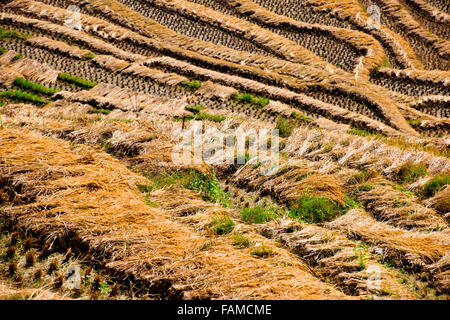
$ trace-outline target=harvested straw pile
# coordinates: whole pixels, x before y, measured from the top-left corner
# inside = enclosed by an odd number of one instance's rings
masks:
[[[160,31],[161,27],[154,22],[148,24],[147,28],[151,28],[153,33],[148,33],[152,38],[142,36],[122,27],[118,27],[106,21],[84,15],[81,15],[82,24],[86,30],[90,30],[101,37],[107,39],[114,39],[120,41],[128,40],[139,45],[144,45],[159,52],[169,53],[173,56],[181,57],[189,61],[194,61],[205,66],[231,71],[235,73],[262,79],[266,82],[300,90],[304,90],[306,85],[299,83],[298,79],[309,78],[311,82],[316,83],[320,81],[324,83],[339,83],[336,89],[345,91],[349,94],[363,97],[367,104],[372,105],[386,119],[387,123],[398,129],[410,134],[417,134],[407,123],[398,110],[397,103],[384,94],[376,87],[365,89],[354,85],[354,79],[339,75],[315,68],[298,64],[294,64],[284,60],[279,60],[245,54],[239,51],[232,53],[226,50],[212,50],[209,43],[202,43],[203,48],[192,47],[196,42],[189,38],[176,34],[172,40],[170,31]],[[61,9],[57,9],[54,14],[47,10],[51,7],[31,0],[19,3],[15,1],[8,4],[7,8],[13,8],[21,12],[61,23],[71,15],[69,11]],[[221,54],[210,57],[212,52]],[[130,12],[131,18],[135,15]],[[357,116],[353,114],[346,117]],[[183,43],[187,44],[186,48]]]
[[[93,60],[94,63],[104,68],[108,69],[112,71],[121,71],[129,67],[130,63],[126,61],[112,57],[113,56],[101,55],[97,55]]]
[[[71,45],[66,44],[65,42],[57,41],[44,37],[37,37],[33,38],[29,38],[26,42],[30,45],[47,49],[52,51],[56,51],[67,55],[76,58],[81,59],[88,54],[91,53],[89,50],[80,49],[79,47]]]
[[[400,78],[410,79],[414,81],[424,81],[436,83],[446,88],[450,87],[450,71],[432,70],[434,71],[411,69],[398,69],[386,68],[382,68],[376,71],[395,77]]]
[[[23,228],[46,239],[49,245],[55,248],[70,246],[83,252],[87,249],[91,254],[105,263],[106,268],[145,284],[153,291],[164,297],[192,297],[265,299],[278,298],[290,299],[345,298],[345,296],[326,284],[320,282],[295,264],[288,267],[276,267],[269,261],[249,257],[247,253],[233,248],[226,239],[218,238],[214,255],[199,249],[206,239],[186,226],[171,220],[164,211],[144,205],[142,197],[136,190],[135,183],[146,183],[144,179],[132,173],[105,154],[89,148],[81,147],[72,150],[66,143],[32,134],[24,130],[20,131],[5,129],[0,132],[0,155],[2,162],[0,169],[3,186],[9,186],[16,191],[15,202],[5,209],[6,216],[15,221],[17,227]]]
[[[66,298],[58,294],[45,289],[21,288],[20,289],[12,287],[8,285],[2,281],[0,281],[0,300],[5,300],[13,298],[19,299],[36,300],[63,300]]]
[[[311,193],[311,194],[328,198],[340,204],[344,204],[344,195],[341,188],[341,182],[334,176],[330,175],[316,174],[306,166],[304,161],[287,161],[281,163],[279,169],[275,175],[265,175],[263,171],[253,163],[249,163],[239,169],[232,177],[232,181],[238,185],[245,186],[250,190],[256,190],[262,194],[270,194],[277,199],[284,203],[290,203],[294,202],[303,194]]]
[[[412,270],[430,270],[431,266],[436,263],[450,251],[450,244],[448,236],[448,228],[446,231],[431,233],[424,233],[412,232],[401,229],[390,227],[383,223],[377,222],[360,209],[354,209],[332,222],[326,224],[327,227],[342,230],[351,235],[356,234],[364,240],[377,246],[379,253],[383,258],[383,260],[387,260],[394,264],[399,265]],[[433,268],[432,275],[439,277],[448,277],[447,273],[443,274],[446,268]]]
[[[175,86],[179,84],[184,81],[188,80],[187,78],[176,73],[171,73],[163,72],[157,69],[153,69],[139,64],[133,64],[125,70],[124,69],[124,73],[143,77],[164,84],[171,86]]]
[[[329,71],[337,69],[334,66],[322,60],[295,42],[279,35],[262,28],[255,24],[250,23],[245,20],[236,18],[234,16],[226,15],[206,7],[182,0],[177,0],[170,3],[165,2],[164,6],[178,12],[188,13],[194,18],[198,18],[211,24],[217,25],[226,30],[240,34],[249,39],[267,48],[276,52],[286,60],[307,65],[323,68]],[[240,13],[244,16],[249,16],[253,19],[266,25],[281,26],[289,26],[314,29],[319,26],[303,23],[298,23],[297,21],[273,14],[270,11],[264,10],[253,2],[245,1],[238,1],[237,6],[235,1],[226,1],[226,5],[234,7],[235,11]],[[158,0],[153,0],[154,3],[161,3],[164,1]],[[361,37],[368,38],[365,35]]]
[[[228,100],[233,94],[237,92],[237,90],[231,87],[224,86],[213,82],[209,80],[202,84],[202,86],[195,92],[207,98],[224,100]]]
[[[56,95],[56,98],[62,98],[72,102],[76,102],[87,103],[100,108],[112,110],[113,109],[118,109],[125,112],[129,111],[136,112],[140,112],[146,119],[145,114],[155,114],[171,116],[183,116],[188,113],[183,109],[188,105],[185,99],[173,99],[162,97],[158,97],[138,92],[125,88],[121,88],[110,84],[100,83],[92,89],[78,92],[72,93],[66,91],[60,92]]]
[[[193,164],[173,163],[172,152],[174,145],[171,134],[173,130],[177,129],[176,125],[162,118],[155,116],[150,120],[135,120],[130,123],[116,120],[127,120],[131,117],[125,112],[125,116],[112,112],[108,115],[103,115],[100,119],[98,114],[92,113],[93,108],[85,104],[69,102],[64,100],[58,100],[38,109],[30,105],[20,104],[8,105],[3,108],[2,113],[5,117],[4,122],[11,127],[19,127],[25,124],[29,128],[44,134],[71,141],[73,143],[95,146],[100,145],[110,153],[118,155],[137,170],[152,174],[160,174],[192,169],[205,172],[211,169],[201,161],[193,161]],[[195,155],[191,155],[191,159],[196,159]]]
[[[313,54],[308,50],[294,42],[242,19],[220,13],[207,7],[187,1],[174,0],[168,1],[153,0],[149,1],[156,6],[188,16],[237,34],[281,56],[286,60],[313,66],[319,66],[324,69],[328,66],[329,69],[334,69],[334,67]],[[103,13],[112,14],[117,19],[117,15],[124,19],[132,29],[145,35],[156,37],[162,39],[167,39],[174,44],[180,45],[187,49],[205,53],[209,51],[210,56],[214,49],[214,57],[222,59],[237,58],[243,54],[224,46],[217,45],[179,34],[159,24],[155,21],[140,15],[114,0],[96,0],[91,2],[92,5],[101,8]],[[255,59],[274,59],[251,53],[245,52],[246,58]]]
[[[358,200],[365,204],[367,208],[377,219],[400,228],[426,231],[437,230],[448,226],[445,222],[433,209],[427,208],[417,202],[417,199],[412,198],[404,193],[397,190],[392,187],[389,182],[381,178],[376,178],[366,182],[372,186],[371,191],[359,191],[357,194]]]
[[[372,119],[368,117],[331,104],[326,103],[308,96],[282,88],[268,85],[252,80],[219,72],[204,68],[198,67],[182,61],[167,57],[148,59],[145,64],[151,66],[160,66],[182,70],[186,74],[193,74],[199,77],[208,79],[225,85],[244,88],[249,91],[263,94],[286,103],[302,105],[320,114],[326,114],[342,121],[353,123],[359,123],[363,126],[375,131],[383,132],[387,135],[399,135],[397,131],[381,122]],[[399,127],[404,129],[407,132],[414,132],[397,110],[398,114],[397,118],[393,106],[388,107],[391,111],[389,117],[392,122],[399,123]],[[390,110],[385,110],[385,115]]]
[[[409,12],[400,5],[399,1],[395,0],[376,0],[375,2],[379,4],[384,12],[389,15],[395,20],[397,25],[404,31],[408,34],[414,37],[421,39],[426,43],[431,44],[432,48],[437,51],[440,58],[445,59],[449,57],[450,53],[450,41],[445,41],[437,36],[426,31],[413,17]],[[448,21],[448,16],[446,17],[440,16],[446,21]]]
[[[294,131],[287,141],[285,151],[292,156],[300,156],[309,159],[313,158],[329,162],[337,161],[339,165],[352,168],[370,168],[391,178],[397,169],[408,162],[415,163],[419,163],[425,166],[429,174],[435,174],[450,170],[450,163],[449,159],[442,156],[437,156],[428,152],[423,148],[415,148],[413,143],[420,143],[420,140],[412,139],[413,140],[405,139],[402,144],[400,138],[395,145],[390,145],[385,141],[374,138],[361,137],[346,133],[342,133],[338,135],[324,130],[301,127]],[[311,152],[311,145],[321,141],[326,141],[336,146],[329,152],[318,155]],[[408,143],[412,146],[408,149]]]
[[[146,59],[144,56],[128,52],[120,49],[111,44],[91,36],[86,32],[74,30],[65,26],[41,20],[31,18],[9,13],[1,12],[0,15],[0,22],[21,26],[35,28],[42,31],[49,31],[55,35],[64,36],[74,39],[98,52],[112,55],[118,58],[130,61],[140,62]]]
[[[44,84],[55,83],[59,73],[46,65],[31,59],[26,58],[22,58],[14,61],[13,59],[18,53],[11,50],[1,56],[0,61],[0,82],[6,86],[10,86],[16,78],[21,77],[33,81],[39,82]]]
[[[386,52],[390,53],[390,58],[400,66],[406,68],[423,69],[422,62],[417,58],[416,54],[409,43],[405,39],[382,24],[379,28],[370,28],[368,24],[369,14],[362,9],[360,3],[356,0],[331,0],[325,2],[321,0],[307,0],[307,3],[312,6],[316,10],[338,17],[340,20],[349,21],[354,25],[377,38],[382,44]]]
[[[450,292],[450,253],[448,253],[434,264],[431,265],[427,268],[432,275],[436,286],[441,289],[441,292]]]
[[[442,214],[445,218],[449,219],[450,217],[450,186],[446,186],[443,190],[439,191],[436,195],[431,198],[424,201],[424,204],[434,209],[438,212]]]
[[[364,33],[352,30],[313,24],[304,23],[284,16],[278,15],[264,8],[249,0],[227,0],[227,3],[232,6],[240,13],[251,16],[254,19],[268,25],[279,26],[293,28],[301,32],[306,29],[326,33],[332,35],[337,40],[350,43],[356,50],[368,52],[362,58],[354,70],[357,78],[367,79],[370,71],[380,63],[384,54],[381,45],[372,37]],[[358,63],[355,60],[355,65]]]
[[[260,232],[265,236],[279,241],[292,251],[298,254],[321,275],[330,278],[336,285],[349,294],[365,297],[382,296],[388,291],[392,294],[404,297],[411,297],[412,293],[399,284],[397,279],[398,275],[377,262],[377,257],[370,252],[366,251],[363,259],[358,258],[357,250],[365,248],[358,242],[351,241],[341,232],[312,225],[306,225],[287,219],[278,219],[260,227]],[[370,280],[376,277],[377,281],[376,287]]]

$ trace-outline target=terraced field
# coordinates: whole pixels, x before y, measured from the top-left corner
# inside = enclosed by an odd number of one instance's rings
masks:
[[[448,299],[450,292],[450,11],[445,0],[330,0],[0,0],[0,299]],[[277,166],[262,156],[262,141],[277,155]],[[232,161],[222,161],[211,143],[222,137],[219,144]],[[268,132],[279,131],[279,141],[269,135],[255,138],[251,132]],[[374,27],[373,4],[381,13],[380,24]],[[181,156],[173,151],[188,145]],[[198,137],[204,151],[196,151]],[[243,153],[236,153],[242,140]]]

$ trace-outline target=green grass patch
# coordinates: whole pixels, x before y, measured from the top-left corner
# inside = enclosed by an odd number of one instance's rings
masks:
[[[89,52],[87,53],[83,56],[84,61],[85,60],[90,60],[94,59],[96,55],[94,53],[90,52]]]
[[[231,100],[245,104],[249,104],[254,106],[258,108],[262,108],[268,105],[270,101],[269,99],[264,97],[254,96],[252,94],[246,93],[241,94],[235,93],[230,98]]]
[[[5,30],[2,28],[0,28],[0,39],[10,39],[14,38],[16,39],[25,40],[31,37],[30,35],[27,35],[14,30]]]
[[[275,129],[278,129],[279,131],[279,136],[283,138],[286,138],[290,136],[295,128],[296,127],[294,122],[292,120],[285,118],[287,117],[280,116],[279,118],[278,116],[277,123]]]
[[[4,48],[2,47],[1,47],[0,48],[0,55],[2,55],[8,51]]]
[[[241,234],[234,234],[233,237],[233,245],[239,248],[246,248],[250,246],[250,240],[246,237]]]
[[[191,190],[198,191],[204,200],[215,203],[219,203],[224,207],[229,207],[230,203],[229,194],[223,191],[213,171],[207,173],[194,170],[187,170],[172,174],[161,174],[153,176],[146,175],[152,182],[152,186],[143,186],[139,187],[142,192],[149,192],[169,186],[176,185],[176,184]]]
[[[134,121],[130,119],[122,119],[114,118],[112,119],[107,119],[108,121],[115,122],[130,123],[131,123]]]
[[[267,256],[273,255],[273,251],[270,247],[266,247],[263,242],[260,247],[258,247],[254,248],[251,252],[251,256],[252,255],[262,258],[269,257]]]
[[[13,83],[13,84],[21,89],[28,91],[29,91],[46,95],[52,95],[54,94],[59,91],[56,89],[47,87],[38,83],[32,82],[27,80],[23,78],[16,78]]]
[[[407,121],[411,127],[416,127],[420,126],[422,122],[421,121],[421,120],[416,119],[406,118]]]
[[[372,133],[366,130],[351,128],[353,129],[351,129],[347,132],[354,135],[365,136],[363,137],[371,136],[372,134]]]
[[[6,98],[19,102],[27,102],[35,104],[40,105],[48,103],[49,102],[36,95],[16,90],[10,90],[6,91],[0,92],[0,98]]]
[[[12,61],[16,61],[23,58],[22,54],[18,54],[14,56],[11,60]]]
[[[352,184],[359,184],[363,183],[376,176],[377,174],[375,171],[371,170],[366,170],[364,167],[360,172],[354,175],[349,179],[349,183]]]
[[[410,197],[413,197],[417,195],[414,192],[407,189],[403,186],[396,184],[397,185],[393,185],[393,187],[394,189],[403,193]]]
[[[332,150],[334,146],[334,144],[330,142],[328,142],[324,144],[323,147],[322,151],[323,153],[327,153],[331,151],[332,151]]]
[[[383,58],[381,62],[377,67],[376,69],[378,70],[382,68],[393,68],[392,64],[387,56],[383,56]]]
[[[403,201],[399,199],[395,199],[394,202],[394,207],[398,207],[396,208],[403,207],[409,205],[411,205],[411,203],[407,201]]]
[[[186,110],[195,114],[197,114],[201,112],[202,110],[206,109],[206,107],[202,105],[189,105],[191,106],[186,106],[185,109]]]
[[[202,197],[205,201],[214,202],[214,203],[219,202],[225,207],[229,207],[229,195],[222,190],[216,177],[214,171],[209,171],[208,173],[196,171],[192,170],[190,174],[187,176],[188,178],[184,185],[186,188],[198,191],[201,193]]]
[[[350,198],[347,198],[347,201],[345,205],[341,205],[333,200],[326,197],[307,194],[303,194],[294,204],[290,205],[289,214],[291,218],[297,219],[306,223],[320,223],[333,220],[333,219],[342,214],[349,208],[359,206],[359,204]]]
[[[145,199],[145,204],[149,206],[154,208],[158,207],[158,203],[154,202],[150,200],[148,194]]]
[[[359,266],[358,270],[363,270],[367,268],[368,256],[369,250],[366,244],[365,243],[361,243],[361,244],[355,246],[354,249],[354,255],[358,262]]]
[[[202,112],[201,111],[205,109],[206,109],[206,107],[201,105],[189,105],[191,106],[186,106],[185,109],[186,110],[193,113],[194,114],[182,117],[174,117],[174,120],[178,121],[182,121],[182,120],[186,121],[195,120],[199,121],[206,120],[214,122],[221,122],[227,119],[226,118],[226,117],[222,115],[213,115],[208,113]]]
[[[437,175],[434,177],[424,185],[423,192],[424,196],[428,197],[432,197],[433,196],[439,191],[445,187],[445,186],[450,184],[450,175],[444,174],[440,175]]]
[[[405,164],[400,167],[396,175],[397,180],[401,182],[402,183],[411,183],[424,176],[427,174],[427,169],[424,165],[418,164],[405,163]]]
[[[226,118],[226,117],[222,115],[214,115],[202,112],[200,112],[193,118],[198,121],[207,120],[214,122],[221,122],[227,119]]]
[[[292,118],[300,122],[306,123],[310,123],[310,122],[314,121],[314,119],[307,116],[302,113],[298,112],[292,112],[291,117]]]
[[[371,184],[364,184],[366,185],[361,185],[356,188],[356,191],[361,191],[365,192],[370,191],[373,189],[373,185]]]
[[[61,73],[59,74],[58,75],[58,79],[78,86],[83,88],[88,89],[95,87],[98,83],[85,79],[75,76],[65,73]]]
[[[248,223],[253,224],[258,224],[267,222],[275,219],[281,216],[282,214],[278,209],[272,206],[255,206],[257,207],[245,208],[241,208],[241,219]]]
[[[213,234],[216,235],[224,235],[230,233],[234,228],[235,223],[234,222],[229,216],[223,215],[225,216],[218,216],[214,218],[210,224],[208,224],[208,231]]]
[[[101,114],[108,115],[112,110],[100,108],[92,108],[92,109],[88,111],[88,113],[93,114]]]
[[[198,90],[202,85],[202,82],[194,80],[195,81],[182,81],[180,84],[181,87],[187,90],[192,91]]]
[[[259,108],[262,108],[268,105],[270,101],[268,98],[262,97],[255,97],[257,98],[253,99],[252,104]]]

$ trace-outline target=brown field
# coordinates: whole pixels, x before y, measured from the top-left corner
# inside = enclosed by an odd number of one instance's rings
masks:
[[[245,299],[264,300],[449,299],[450,289],[450,5],[444,0],[87,0],[0,0],[0,299]],[[244,154],[236,154],[233,163],[206,161],[190,148],[186,156],[198,161],[181,163],[174,160],[173,151],[181,144],[174,132],[195,129],[198,125],[206,131],[279,129],[279,167],[273,175],[266,175],[266,161],[251,161],[261,150],[247,137]],[[373,28],[373,4],[381,11],[380,24]],[[224,150],[234,152],[239,133],[232,133],[233,145],[226,145]]]

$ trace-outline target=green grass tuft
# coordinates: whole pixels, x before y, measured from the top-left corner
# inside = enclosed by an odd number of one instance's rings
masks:
[[[418,164],[405,163],[405,164],[400,167],[397,173],[397,180],[401,182],[402,183],[411,183],[415,181],[421,177],[426,175],[427,173],[427,169],[424,165]]]
[[[365,136],[363,137],[370,136],[373,134],[370,132],[365,130],[359,129],[353,129],[355,128],[348,130],[348,134],[349,133],[354,135]]]
[[[262,258],[272,255],[273,255],[273,251],[270,247],[266,247],[263,242],[261,245],[261,247],[256,248],[251,251],[251,255],[253,255]]]
[[[307,116],[302,113],[298,112],[292,112],[291,117],[292,118],[300,122],[306,123],[310,123],[310,122],[314,121],[314,119]]]
[[[89,89],[94,87],[99,83],[85,79],[75,76],[65,73],[61,73],[58,75],[58,79],[66,82],[74,84],[83,88]]]
[[[195,114],[198,114],[199,113],[206,108],[205,106],[201,105],[189,105],[191,106],[186,106],[185,109],[186,110]]]
[[[41,84],[29,81],[23,78],[16,78],[13,83],[16,86],[24,90],[25,90],[46,95],[52,95],[54,94],[59,91],[57,89],[49,88]]]
[[[234,228],[235,223],[234,222],[229,216],[224,215],[224,216],[216,216],[208,226],[208,231],[213,234],[216,235],[224,235],[230,233]]]
[[[93,114],[101,114],[108,115],[112,110],[100,108],[92,108],[92,109],[88,111],[88,113]]]
[[[90,52],[89,52],[87,53],[83,56],[84,61],[85,60],[90,60],[94,59],[96,55],[94,53]]]
[[[195,116],[194,119],[200,121],[204,120],[208,120],[214,122],[221,122],[227,119],[226,118],[226,117],[222,115],[214,115],[206,113],[201,112]]]
[[[246,248],[250,246],[250,240],[246,237],[241,234],[234,234],[233,237],[233,245],[239,248]]]
[[[295,126],[293,122],[285,117],[281,116],[279,118],[278,116],[277,123],[275,129],[278,129],[279,131],[279,136],[283,138],[286,138],[290,136],[295,128]]]
[[[198,191],[204,200],[215,203],[219,203],[224,207],[229,207],[230,203],[229,194],[223,191],[213,171],[207,173],[194,170],[185,170],[187,171],[182,171],[172,174],[162,174],[151,176],[146,175],[152,182],[152,186],[143,186],[139,187],[142,192],[149,192],[161,189],[164,187],[175,185],[179,185],[191,190]]]
[[[22,102],[29,102],[31,103],[40,105],[48,103],[49,102],[36,95],[16,90],[9,90],[7,91],[0,92],[0,98],[8,98],[15,101]]]
[[[202,197],[205,201],[213,202],[214,203],[218,202],[222,204],[222,206],[227,207],[229,206],[229,195],[222,190],[216,177],[214,172],[210,171],[207,173],[196,171],[191,171],[191,174],[189,175],[187,181],[183,184],[186,188],[198,191],[201,193]]]
[[[409,190],[402,186],[397,184],[393,185],[394,186],[392,187],[396,190],[401,192],[405,194],[409,197],[413,197],[417,195],[413,192],[414,191]]]
[[[254,106],[258,108],[262,108],[268,105],[270,101],[268,98],[262,97],[253,96],[252,94],[246,93],[241,94],[235,93],[231,96],[231,98],[229,99],[245,104],[249,104]]]
[[[440,175],[437,175],[434,177],[424,185],[423,194],[427,197],[431,197],[433,196],[445,186],[450,184],[450,175],[444,174]]]
[[[333,219],[342,214],[349,208],[359,206],[359,204],[350,198],[347,198],[347,203],[343,206],[332,200],[326,197],[307,194],[303,194],[296,202],[290,206],[289,215],[292,218],[297,219],[306,223],[320,223],[333,220]]]
[[[270,101],[268,98],[262,97],[258,97],[254,99],[253,98],[252,104],[259,108],[262,108],[268,105]]]
[[[258,224],[267,222],[277,218],[282,215],[277,208],[269,206],[258,206],[250,208],[242,208],[241,213],[241,219],[248,223],[253,224]]]
[[[194,80],[195,81],[182,81],[180,84],[181,87],[187,90],[192,91],[198,90],[202,85],[202,82]]]
[[[363,192],[371,191],[373,189],[373,185],[371,184],[367,184],[365,185],[361,185],[356,188],[356,191],[365,191]]]
[[[18,54],[14,56],[11,61],[16,61],[23,58],[22,54]]]
[[[383,56],[382,62],[378,65],[376,69],[378,70],[382,68],[393,68],[392,64],[387,56]]]
[[[24,34],[14,30],[5,30],[1,28],[0,29],[0,39],[10,39],[14,38],[16,39],[25,40],[31,37],[31,36]]]
[[[420,121],[422,120],[407,118],[406,119],[410,126],[414,128],[415,127],[416,127],[420,126],[422,122]]]

